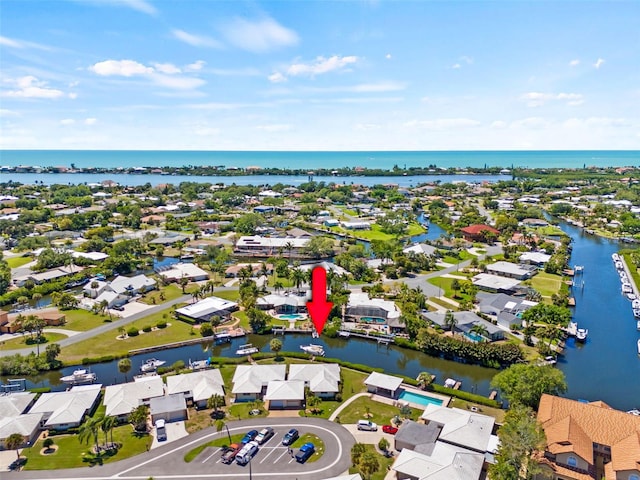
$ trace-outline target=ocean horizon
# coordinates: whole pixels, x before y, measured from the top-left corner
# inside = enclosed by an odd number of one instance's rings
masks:
[[[513,150],[441,151],[210,151],[188,150],[0,150],[0,165],[12,167],[23,166],[53,167],[60,166],[82,168],[98,167],[111,169],[133,167],[159,167],[213,166],[246,168],[250,167],[304,169],[331,168],[351,168],[360,167],[389,170],[396,166],[402,169],[414,167],[469,168],[497,167],[508,168],[570,168],[640,166],[640,150]]]

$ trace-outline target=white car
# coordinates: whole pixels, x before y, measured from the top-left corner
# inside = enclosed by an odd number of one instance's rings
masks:
[[[259,446],[256,441],[252,441],[247,443],[235,457],[237,463],[241,465],[246,465],[253,457],[257,453]]]
[[[165,441],[167,440],[167,436],[165,424],[165,420],[161,419],[158,419],[155,424],[156,428],[156,436],[158,441]]]

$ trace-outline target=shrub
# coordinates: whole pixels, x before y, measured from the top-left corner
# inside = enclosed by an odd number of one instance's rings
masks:
[[[157,328],[162,329],[166,328],[167,326],[167,322],[165,321],[159,321],[156,325]]]
[[[142,330],[147,333],[152,331],[152,327],[151,325],[147,325],[145,326],[144,326]]]
[[[139,331],[136,327],[132,327],[127,330],[127,335],[130,337],[134,337],[139,335]]]

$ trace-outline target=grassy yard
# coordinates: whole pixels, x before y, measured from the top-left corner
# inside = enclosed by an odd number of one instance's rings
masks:
[[[251,330],[248,317],[246,312],[244,311],[237,311],[232,314],[232,318],[233,318],[232,322],[235,322],[236,320],[240,320],[240,322],[238,326],[243,328],[246,330]]]
[[[451,287],[454,279],[446,277],[436,277],[428,280],[429,282],[436,286],[440,287],[442,289],[444,296],[452,299],[458,302],[471,301],[473,300],[471,296],[458,290],[456,294]],[[468,280],[464,280],[458,279],[459,284]],[[456,296],[454,298],[454,293]]]
[[[530,279],[531,286],[536,290],[541,293],[542,297],[549,298],[554,294],[560,292],[562,285],[562,276],[555,274],[551,274],[542,271]]]
[[[81,309],[74,309],[61,311],[65,316],[65,323],[62,328],[78,331],[86,331],[97,327],[105,323],[109,323],[110,319],[108,314],[102,315],[93,313],[87,310]]]
[[[368,375],[364,373],[349,369],[341,368],[341,374],[343,383],[342,392],[343,401],[339,402],[334,400],[324,400],[320,402],[316,408],[320,410],[318,414],[312,414],[308,413],[304,410],[300,410],[300,416],[305,416],[323,418],[329,418],[332,413],[345,401],[356,394],[366,391],[366,386],[364,385],[364,381]]]
[[[379,467],[376,472],[372,474],[369,478],[369,480],[383,480],[387,474],[389,467],[394,463],[394,457],[388,458],[383,455],[379,453],[374,445],[365,445],[366,450],[375,453],[378,459]],[[349,470],[349,474],[360,473],[360,469],[356,466],[352,466]]]
[[[113,441],[123,445],[114,455],[105,453],[99,456],[90,453],[90,445],[80,443],[76,435],[61,435],[52,437],[58,448],[54,454],[43,455],[39,454],[43,447],[41,439],[33,447],[23,450],[23,456],[28,457],[24,470],[50,470],[54,464],[56,469],[83,467],[117,461],[136,455],[146,451],[151,442],[151,437],[146,434],[141,435],[134,432],[131,425],[127,424],[115,428],[113,432]],[[104,443],[104,435],[100,431],[99,443]]]
[[[504,418],[507,411],[503,409],[495,408],[482,405],[478,405],[467,401],[453,397],[448,407],[455,408],[459,408],[463,410],[470,409],[472,406],[477,408],[481,414],[491,416],[495,418],[496,422],[501,424],[504,422]]]
[[[26,340],[30,338],[29,334],[23,336],[0,342],[0,350],[11,350],[24,348],[29,347],[36,346],[35,343],[31,345],[27,344]],[[46,342],[40,344],[42,353],[46,348],[47,344],[54,343],[67,337],[68,336],[63,334],[57,333],[49,333],[45,330],[43,333],[43,336],[46,340]]]
[[[550,225],[544,227],[537,227],[534,231],[537,235],[542,237],[549,236],[566,236],[566,233],[556,226]]]
[[[33,259],[33,258],[29,256],[16,256],[18,257],[13,257],[7,258],[5,259],[9,267],[13,269],[18,268],[34,260]]]
[[[239,297],[239,291],[237,290],[226,290],[222,291],[214,291],[213,296],[214,296],[225,299],[231,301],[238,301]]]
[[[193,338],[200,334],[189,325],[171,317],[163,318],[163,314],[170,311],[166,310],[149,316],[135,322],[127,328],[136,327],[140,329],[147,325],[154,325],[162,320],[168,321],[171,325],[166,328],[156,330],[123,340],[117,340],[118,332],[114,330],[107,332],[78,343],[63,348],[59,359],[68,364],[79,364],[86,356],[97,357],[109,355],[124,356],[131,350],[180,341]]]
[[[459,308],[458,308],[452,304],[446,301],[441,300],[440,298],[434,297],[430,297],[429,300],[430,301],[439,305],[444,308],[448,310],[454,311],[459,311]],[[428,306],[431,311],[435,311],[435,309],[429,306]]]
[[[358,420],[368,418],[364,416],[369,412],[372,416],[369,419],[380,426],[390,423],[393,417],[400,414],[400,409],[394,406],[374,401],[367,397],[360,397],[353,401],[346,410],[342,412],[339,418],[341,424],[355,424]],[[421,415],[423,410],[411,408],[411,412],[410,419],[417,420]]]
[[[425,232],[426,230],[421,224],[417,223],[412,223],[408,225],[407,234],[408,236],[412,236],[419,235]]]
[[[171,284],[157,290],[151,291],[144,295],[139,301],[149,305],[161,304],[178,298],[183,295],[182,290],[178,285]],[[188,295],[198,286],[194,284],[191,284],[186,287],[185,291]],[[161,300],[161,294],[164,294],[164,300]]]
[[[311,463],[316,461],[320,459],[324,453],[325,447],[324,442],[317,436],[313,434],[309,433],[304,433],[290,446],[294,451],[298,449],[306,443],[313,443],[315,450],[314,454],[306,460],[306,463]]]
[[[200,445],[186,453],[184,457],[184,461],[188,463],[195,459],[205,448],[210,447],[217,448],[227,446],[229,445],[229,437],[225,434],[225,430],[220,432],[220,437]],[[243,433],[231,435],[231,443],[240,443],[245,434]]]
[[[234,404],[228,409],[229,413],[229,420],[238,420],[245,419],[266,417],[268,415],[268,411],[264,407],[263,405],[259,407],[260,413],[259,415],[249,415],[250,411],[258,408],[257,404],[250,402],[240,402]]]

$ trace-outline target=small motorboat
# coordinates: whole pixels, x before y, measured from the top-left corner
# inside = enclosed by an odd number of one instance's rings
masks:
[[[633,313],[634,317],[639,318],[640,318],[640,308],[636,309],[633,309]]]
[[[245,345],[240,345],[236,352],[237,355],[250,355],[258,352],[260,350],[259,349],[251,344],[243,344]]]
[[[640,409],[633,409],[626,412],[626,413],[637,416],[640,416]]]
[[[167,361],[160,360],[153,358],[146,360],[140,368],[141,371],[146,373],[147,372],[151,372],[155,371],[159,367],[165,364],[166,362]]]
[[[588,334],[588,329],[580,328],[578,328],[576,334],[576,340],[579,342],[585,342],[587,338]]]
[[[323,356],[325,355],[324,348],[322,345],[312,344],[308,344],[310,345],[302,345],[301,344],[300,349],[306,352],[315,356]]]
[[[97,376],[96,374],[85,369],[75,369],[71,375],[61,377],[61,380],[63,383],[75,385],[80,384],[92,383],[96,380]]]
[[[617,253],[613,253],[611,256],[614,262],[617,261],[621,260],[620,259],[619,255]]]
[[[633,293],[627,293],[626,296],[629,300],[633,301],[637,299],[637,296]]]
[[[637,320],[637,330],[640,331],[640,320]]]
[[[636,299],[632,300],[632,308],[635,309],[640,309],[640,299]]]

